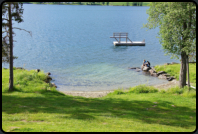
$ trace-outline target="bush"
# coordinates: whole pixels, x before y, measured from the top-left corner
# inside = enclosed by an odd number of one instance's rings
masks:
[[[158,89],[154,88],[153,86],[139,85],[138,86],[130,88],[129,93],[153,93],[158,92]]]
[[[177,86],[175,87],[169,88],[166,92],[166,93],[171,94],[176,94],[174,93],[178,94],[182,94],[184,89],[182,87],[180,90],[179,86]]]
[[[161,92],[160,93],[164,94],[165,93],[167,92],[163,89],[159,91]]]
[[[123,91],[124,90],[122,89],[123,90],[119,89],[117,90],[116,90],[110,94],[118,95],[125,94]]]

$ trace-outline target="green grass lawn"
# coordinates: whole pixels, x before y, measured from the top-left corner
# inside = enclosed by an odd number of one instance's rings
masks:
[[[75,131],[79,132],[120,132],[124,131],[135,132],[193,132],[196,128],[196,94],[193,96],[184,96],[183,94],[185,89],[175,89],[173,92],[159,91],[153,87],[142,85],[130,88],[128,91],[124,92],[121,90],[117,90],[101,98],[87,98],[76,96],[65,95],[57,91],[53,87],[49,92],[48,88],[50,88],[47,83],[42,82],[46,75],[42,72],[36,73],[34,71],[14,70],[15,81],[14,85],[15,85],[14,91],[10,92],[8,90],[8,69],[2,69],[2,129],[6,132],[10,131],[13,132],[66,132],[70,131],[75,132]],[[177,92],[178,90],[182,90],[182,92]],[[191,92],[196,93],[196,90]]]
[[[155,68],[157,72],[160,71],[164,71],[171,75],[172,76],[173,76],[178,80],[179,80],[180,68],[181,64],[175,64],[171,65],[161,65],[155,66]],[[192,85],[196,87],[196,64],[192,63],[190,63],[189,66],[189,71],[190,83],[192,83]]]

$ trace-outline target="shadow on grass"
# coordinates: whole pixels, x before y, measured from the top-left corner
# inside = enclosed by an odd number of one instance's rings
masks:
[[[151,101],[137,101],[139,100],[127,101],[122,99],[116,98],[110,98],[112,97],[102,99],[98,98],[89,98],[68,96],[58,92],[54,92],[47,91],[49,92],[41,93],[45,97],[19,97],[12,95],[6,94],[2,94],[2,112],[9,114],[19,113],[23,113],[27,111],[30,113],[40,113],[38,112],[47,113],[52,113],[65,114],[59,118],[69,118],[83,120],[93,120],[99,117],[111,117],[133,119],[137,119],[150,124],[154,124],[158,123],[158,124],[174,126],[183,127],[188,127],[197,125],[195,121],[188,117],[193,116],[196,118],[196,114],[195,109],[191,109],[187,107],[180,107],[178,106],[174,107],[170,106],[175,104],[165,101],[160,101],[159,99],[157,106]]]

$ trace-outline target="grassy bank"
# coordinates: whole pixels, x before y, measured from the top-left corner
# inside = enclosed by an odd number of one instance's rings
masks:
[[[160,71],[164,71],[171,75],[172,76],[173,76],[178,80],[179,80],[180,68],[181,64],[175,64],[171,65],[159,65],[155,66],[155,68],[157,72]],[[196,64],[192,63],[190,63],[189,66],[189,71],[190,83],[194,86],[196,87]]]
[[[174,132],[172,131],[181,132],[191,132],[195,130],[196,126],[196,91],[192,89],[191,91],[194,95],[185,94],[187,89],[177,89],[157,92],[159,91],[153,87],[149,87],[142,85],[131,88],[128,91],[116,90],[104,97],[98,98],[88,98],[65,95],[55,90],[55,88],[51,88],[51,90],[47,90],[50,86],[44,82],[46,76],[43,72],[35,73],[34,71],[18,70],[14,70],[15,83],[15,89],[11,92],[8,91],[8,77],[9,69],[2,69],[2,129],[6,132],[10,131],[13,132],[55,132],[78,131],[106,131],[119,132],[123,131],[138,132]]]

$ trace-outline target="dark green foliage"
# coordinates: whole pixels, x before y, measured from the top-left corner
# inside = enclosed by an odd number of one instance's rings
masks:
[[[7,21],[9,20],[8,15],[8,3],[6,2],[5,1],[2,5],[2,62],[6,62],[7,63],[9,62],[9,58],[10,46],[9,39],[10,35],[8,30],[10,26],[9,22]],[[18,23],[24,22],[23,21],[22,17],[23,11],[23,3],[21,2],[10,2],[12,7],[11,12],[12,20]],[[13,57],[13,59],[15,59],[18,57]],[[14,36],[14,31],[13,34]]]

